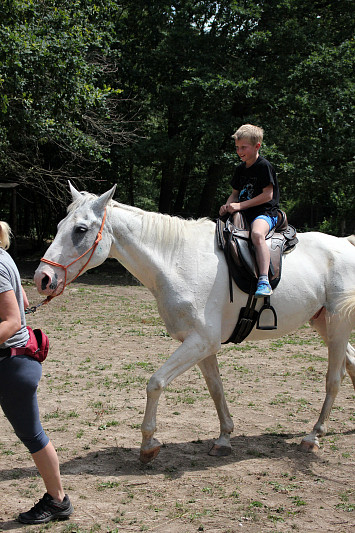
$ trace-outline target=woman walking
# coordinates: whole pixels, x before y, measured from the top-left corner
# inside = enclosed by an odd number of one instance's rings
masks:
[[[9,247],[11,230],[6,222],[0,221],[0,405],[16,434],[30,452],[46,487],[46,492],[39,502],[27,512],[20,513],[18,520],[23,523],[30,524],[36,524],[45,523],[51,520],[68,518],[74,511],[68,496],[64,494],[60,474],[59,463],[56,451],[42,427],[39,416],[39,411],[37,399],[37,387],[42,374],[42,365],[35,359],[26,355],[11,355],[11,348],[17,348],[25,346],[29,338],[25,317],[25,309],[28,305],[28,299],[21,285],[20,276],[16,265],[11,257],[5,250]]]

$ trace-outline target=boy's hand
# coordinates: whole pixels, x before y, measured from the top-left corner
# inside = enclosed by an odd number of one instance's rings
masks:
[[[228,206],[229,205],[225,204],[221,206],[219,211],[219,215],[221,216],[225,215],[228,211],[227,208],[228,210]]]
[[[232,214],[237,211],[239,211],[241,210],[241,206],[239,202],[231,202],[227,207],[227,212],[231,214]]]

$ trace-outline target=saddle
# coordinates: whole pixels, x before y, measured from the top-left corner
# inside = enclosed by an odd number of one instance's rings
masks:
[[[264,304],[258,313],[255,309],[256,301],[255,294],[258,278],[258,269],[254,249],[250,236],[250,229],[242,212],[238,212],[233,216],[229,216],[226,220],[218,219],[216,228],[218,245],[224,252],[228,266],[229,276],[230,301],[233,302],[233,293],[232,278],[242,291],[249,295],[247,306],[241,309],[237,325],[228,342],[241,343],[253,328],[256,322],[258,329],[277,329],[277,318],[275,310],[270,304],[270,297],[264,298]],[[294,249],[298,241],[295,228],[288,224],[286,213],[278,209],[278,220],[276,225],[265,238],[270,251],[269,283],[274,291],[281,279],[282,265],[282,258],[284,254],[289,253]],[[260,326],[260,314],[269,309],[273,313],[274,321],[274,326]]]

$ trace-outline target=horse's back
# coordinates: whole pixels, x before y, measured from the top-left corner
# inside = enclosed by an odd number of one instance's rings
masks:
[[[339,264],[338,263],[355,267],[355,236],[352,242],[352,237],[342,238],[319,232],[298,233],[299,242],[296,248],[296,256],[301,256],[308,257],[315,261],[320,269]],[[320,262],[321,260],[327,258],[328,260],[326,264]]]

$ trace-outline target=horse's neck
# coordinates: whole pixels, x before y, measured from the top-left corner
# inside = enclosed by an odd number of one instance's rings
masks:
[[[169,239],[166,237],[167,233],[167,228],[162,227],[169,222],[167,218],[158,214],[145,212],[138,209],[121,207],[111,209],[110,220],[112,228],[113,238],[113,242],[110,253],[110,257],[114,257],[132,274],[148,288],[153,289],[156,285],[156,279],[169,268],[169,263],[176,252],[176,248],[174,245],[175,238]]]

